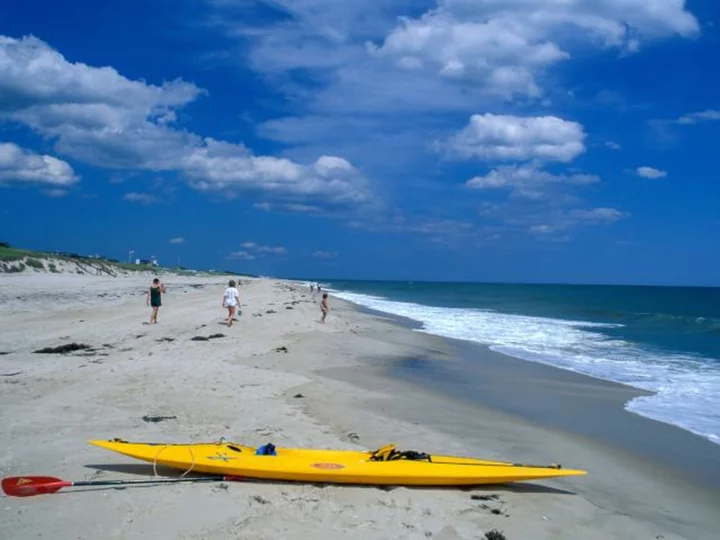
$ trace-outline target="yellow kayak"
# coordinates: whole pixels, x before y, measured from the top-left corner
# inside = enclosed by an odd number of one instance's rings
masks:
[[[557,465],[539,466],[452,456],[432,455],[411,451],[400,452],[391,444],[374,451],[363,451],[277,448],[270,444],[255,448],[227,442],[186,444],[135,443],[114,439],[109,441],[91,440],[90,444],[148,462],[181,470],[256,479],[306,482],[378,485],[458,486],[463,485],[502,484],[511,482],[588,474],[582,470],[563,469]]]

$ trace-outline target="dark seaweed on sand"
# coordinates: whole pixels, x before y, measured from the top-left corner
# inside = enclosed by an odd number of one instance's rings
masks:
[[[223,334],[218,334],[220,333],[216,334],[213,334],[209,336],[205,337],[206,336],[196,336],[190,339],[193,341],[207,341],[213,339],[222,338],[226,336]]]
[[[146,415],[141,418],[146,422],[156,423],[168,420],[177,419],[177,417],[173,415],[174,416],[154,416]]]
[[[485,533],[485,539],[488,540],[507,540],[506,536],[501,532],[496,530],[496,528]]]
[[[34,351],[34,353],[43,354],[65,354],[81,350],[90,350],[91,346],[86,344],[71,343],[55,347],[48,347]]]
[[[485,501],[494,500],[498,500],[499,496],[496,494],[475,494],[471,495],[471,500],[481,500]]]

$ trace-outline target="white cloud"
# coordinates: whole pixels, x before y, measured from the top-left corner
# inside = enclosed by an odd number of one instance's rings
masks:
[[[487,161],[502,160],[520,161],[535,160],[569,162],[585,151],[584,140],[586,136],[582,124],[552,116],[534,117],[523,117],[508,115],[488,114],[473,114],[468,126],[451,138],[447,145],[451,151],[467,158],[476,158]]]
[[[302,165],[284,158],[253,156],[244,146],[210,139],[206,139],[203,144],[192,149],[182,160],[184,172],[191,181],[191,185],[201,190],[219,190],[241,188],[270,192],[279,196],[316,197],[326,203],[347,204],[360,204],[370,200],[368,184],[359,172],[343,159],[329,156],[322,156],[310,165]]]
[[[572,210],[569,214],[569,217],[584,221],[593,222],[613,222],[628,217],[628,214],[613,208],[601,207],[602,208],[584,209],[580,209]]]
[[[177,80],[155,86],[125,78],[111,67],[96,67],[70,62],[44,42],[31,36],[19,39],[0,36],[0,118],[25,124],[44,135],[57,138],[57,150],[92,164],[114,167],[133,167],[156,170],[173,168],[179,153],[197,137],[171,128],[177,109],[193,101],[204,92],[192,84]]]
[[[295,203],[283,205],[284,209],[290,212],[297,213],[301,213],[314,214],[319,213],[323,210],[319,206]]]
[[[550,234],[556,231],[558,229],[552,225],[544,224],[540,224],[538,225],[534,225],[529,228],[529,232],[533,234],[540,234],[538,235]]]
[[[460,235],[473,230],[474,226],[471,222],[447,218],[440,218],[430,217],[432,218],[421,219],[412,221],[403,219],[397,220],[395,224],[397,230],[416,233],[428,236],[445,236]]]
[[[487,220],[499,223],[509,232],[520,234],[530,234],[542,240],[561,241],[570,241],[572,232],[581,228],[613,225],[617,221],[630,218],[630,213],[615,208],[607,207],[586,207],[580,199],[546,197],[538,201],[516,198],[512,198],[504,202],[483,202],[479,209],[480,215]]]
[[[13,113],[29,112],[33,102],[39,106],[46,107],[45,112],[58,111],[64,107],[68,107],[68,116],[84,121],[88,125],[94,125],[99,118],[105,120],[109,117],[118,122],[127,121],[117,116],[120,108],[133,115],[140,115],[141,119],[151,116],[166,122],[172,120],[173,108],[193,100],[203,91],[191,84],[178,80],[167,83],[160,87],[148,85],[144,82],[128,80],[111,67],[96,68],[80,63],[70,63],[59,53],[50,48],[46,43],[34,37],[16,39],[0,35],[0,64],[4,76],[1,85],[5,100],[1,101]],[[21,97],[27,98],[26,108],[17,108],[12,106]],[[57,118],[52,117],[45,120],[48,124],[53,124]]]
[[[236,55],[246,56],[252,69],[272,76],[274,90],[286,91],[308,116],[307,123],[299,121],[293,138],[312,137],[321,122],[335,123],[337,115],[378,114],[371,121],[376,125],[387,124],[387,111],[466,111],[496,100],[541,95],[545,72],[558,62],[569,60],[576,49],[584,55],[589,46],[635,50],[649,40],[677,36],[690,37],[698,34],[699,24],[681,0],[430,0],[418,4],[403,0],[360,2],[353,0],[259,0],[255,2],[282,13],[280,20],[254,19],[248,11],[235,9],[241,1],[208,0],[215,9],[212,20],[225,35],[240,41],[240,48],[220,52],[223,57],[235,60]]]
[[[78,178],[69,164],[52,156],[37,154],[31,151],[23,149],[14,143],[0,143],[0,184],[22,184],[31,183],[58,186],[69,186],[77,182]]]
[[[171,238],[169,242],[172,244],[177,245],[184,244],[186,240],[185,239],[184,237],[173,237],[175,238]]]
[[[229,254],[227,258],[230,259],[248,260],[252,260],[256,259],[256,256],[246,251],[237,251]]]
[[[124,200],[141,204],[146,205],[152,204],[158,202],[157,198],[149,194],[145,193],[133,192],[128,192],[123,197]]]
[[[320,251],[315,251],[312,255],[313,257],[321,259],[331,259],[339,257],[337,252],[333,252],[318,250]]]
[[[322,156],[308,166],[281,158],[255,155],[243,145],[202,137],[175,126],[177,111],[206,93],[193,84],[177,80],[157,86],[126,78],[110,67],[96,67],[70,62],[47,44],[33,37],[18,39],[0,36],[0,120],[19,122],[56,141],[56,150],[93,165],[116,168],[181,172],[196,189],[207,191],[247,191],[266,192],[280,198],[295,200],[315,199],[325,204],[356,205],[370,200],[369,185],[360,172],[344,159],[334,156]]]
[[[690,124],[694,124],[705,121],[716,121],[720,120],[720,110],[706,110],[704,111],[691,113],[683,116],[677,119],[677,123],[686,125]]]
[[[613,141],[607,141],[604,143],[606,147],[610,148],[610,149],[618,151],[622,149],[621,145]]]
[[[556,175],[540,169],[534,166],[513,166],[500,167],[492,170],[485,176],[477,176],[467,181],[465,185],[470,188],[475,189],[516,188],[524,189],[529,188],[540,188],[545,185],[555,184],[586,185],[600,182],[600,178],[596,175],[579,173]]]
[[[268,253],[278,255],[282,255],[287,253],[287,248],[280,246],[258,246],[257,251],[261,253]]]
[[[248,253],[253,252],[256,254],[266,254],[283,255],[288,252],[287,248],[280,246],[276,246],[260,245],[254,242],[245,242],[240,246]]]
[[[662,170],[647,166],[643,166],[636,169],[637,175],[645,178],[652,179],[656,179],[663,178],[667,176],[667,172]]]
[[[400,69],[423,67],[440,77],[465,78],[479,82],[482,90],[507,98],[517,94],[538,97],[541,92],[536,80],[545,69],[571,57],[562,44],[570,46],[585,42],[602,47],[617,47],[629,52],[637,52],[642,40],[678,35],[691,38],[699,33],[699,25],[694,16],[685,9],[684,0],[572,0],[568,1],[546,0],[439,0],[436,7],[417,18],[401,17],[400,24],[388,34],[379,46],[373,44],[369,50],[377,56],[394,59]]]
[[[506,21],[500,19],[472,20],[459,20],[449,13],[438,10],[429,12],[419,19],[402,18],[400,26],[388,35],[380,47],[372,45],[368,48],[372,54],[379,57],[394,58],[399,68],[416,70],[425,68],[441,77],[452,79],[470,78],[480,85],[480,92],[508,99],[516,94],[537,97],[542,93],[535,80],[534,72],[555,63],[569,58],[569,54],[551,42],[533,43],[532,39],[519,33]]]
[[[538,110],[536,99],[553,98],[554,85],[564,85],[568,70],[554,70],[561,63],[579,62],[603,49],[622,56],[647,47],[656,39],[697,36],[700,25],[681,0],[428,0],[419,3],[402,0],[363,2],[348,0],[260,0],[256,2],[283,15],[269,23],[265,17],[253,20],[248,11],[235,10],[241,0],[216,2],[215,19],[226,35],[239,41],[232,51],[223,51],[231,62],[248,59],[250,67],[271,81],[273,90],[291,97],[288,117],[269,120],[259,127],[260,136],[286,144],[286,156],[307,161],[326,151],[343,156],[386,183],[389,192],[414,193],[433,183],[426,172],[434,166],[427,158],[428,142],[447,137],[449,122],[469,113]],[[585,151],[585,135],[564,145],[554,140],[542,147],[512,142],[472,144],[465,152],[483,159],[524,161],[570,161]],[[513,196],[529,197],[544,195],[525,187],[512,189]],[[486,182],[501,180],[479,176]]]
[[[426,187],[446,194],[431,176],[434,164],[428,157],[428,141],[447,140],[457,118],[470,113],[538,110],[538,100],[568,93],[551,86],[564,85],[568,70],[554,70],[561,63],[579,62],[603,49],[623,56],[648,47],[654,39],[697,36],[700,26],[681,0],[428,0],[419,3],[402,0],[363,2],[348,0],[260,0],[256,3],[283,14],[276,20],[249,17],[249,12],[235,10],[241,0],[216,2],[215,19],[226,35],[239,41],[232,51],[223,51],[233,63],[239,55],[271,82],[273,90],[291,97],[289,116],[266,121],[258,130],[260,136],[285,144],[287,157],[308,162],[325,152],[341,155],[384,182],[388,192],[427,198]],[[584,129],[580,126],[567,140],[553,132],[545,139],[534,140],[527,129],[528,140],[518,140],[514,132],[499,139],[460,141],[466,156],[521,165],[527,162],[538,169],[545,162],[570,162],[585,151]],[[543,208],[551,201],[562,201],[563,209],[580,202],[562,191],[572,189],[572,173],[534,172],[534,178],[510,187],[509,171],[477,175],[474,187],[509,186],[514,208],[531,202]],[[365,217],[351,219],[360,227],[390,228]],[[416,219],[404,225],[404,231],[434,228]],[[434,227],[454,232],[461,229],[442,226],[443,215],[435,215]],[[597,182],[596,176],[576,177],[578,184]],[[544,223],[540,217],[523,228]],[[556,180],[538,183],[537,176]],[[452,200],[453,208],[463,204]]]
[[[475,189],[486,189],[501,188],[508,185],[509,178],[500,171],[496,170],[492,170],[487,175],[474,177],[466,182],[466,186]]]
[[[331,175],[338,171],[351,171],[353,168],[349,162],[341,158],[333,156],[321,156],[314,165],[315,170],[320,174]]]
[[[416,234],[424,236],[430,242],[441,242],[448,240],[459,244],[475,237],[478,232],[474,223],[469,220],[454,219],[421,214],[415,209],[410,215],[404,215],[400,210],[393,214],[381,213],[367,216],[363,221],[349,221],[348,226],[354,229],[359,229],[375,233],[390,234]]]

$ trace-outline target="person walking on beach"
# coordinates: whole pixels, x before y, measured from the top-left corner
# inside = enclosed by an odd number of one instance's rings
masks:
[[[320,304],[320,308],[322,313],[321,318],[319,322],[324,323],[328,313],[330,309],[328,301],[328,294],[324,292],[323,297],[323,298]]]
[[[157,324],[158,311],[161,306],[161,295],[167,292],[166,291],[165,285],[160,282],[159,278],[154,278],[151,286],[146,295],[146,304],[152,307],[150,320],[150,324]]]
[[[227,289],[224,291],[222,299],[222,306],[228,309],[228,315],[226,322],[228,327],[232,326],[236,313],[238,307],[240,303],[239,300],[239,292],[236,287],[236,283],[234,280],[230,280]]]

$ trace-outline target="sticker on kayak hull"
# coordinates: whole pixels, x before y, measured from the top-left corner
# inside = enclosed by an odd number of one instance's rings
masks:
[[[312,466],[312,467],[320,469],[329,470],[334,470],[341,469],[345,468],[345,466],[340,464],[334,463],[315,463],[310,465]]]
[[[207,456],[207,459],[212,460],[218,460],[222,461],[226,463],[231,460],[237,459],[237,458],[230,456],[229,456],[224,453],[216,452],[216,456]]]

